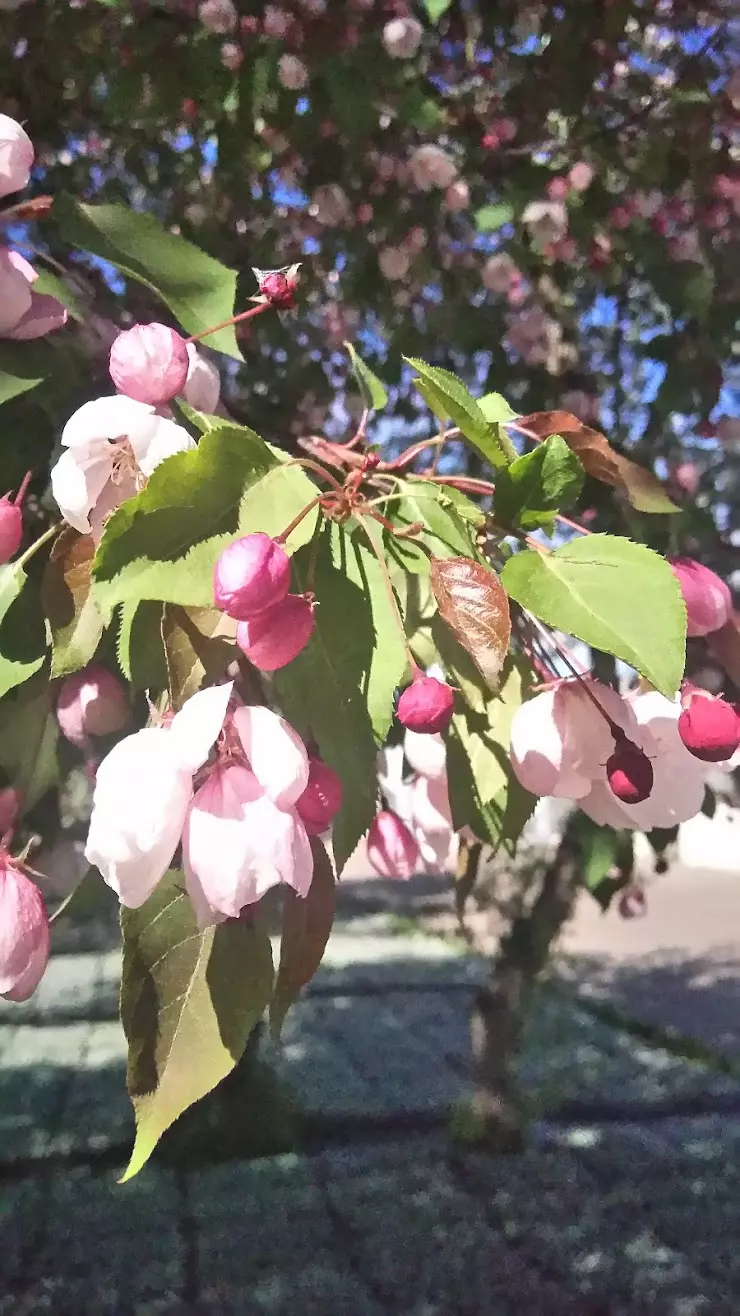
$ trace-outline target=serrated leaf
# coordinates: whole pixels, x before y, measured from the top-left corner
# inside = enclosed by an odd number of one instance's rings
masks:
[[[584,473],[581,462],[560,435],[553,435],[534,450],[518,458],[497,475],[493,512],[498,524],[506,528],[517,526],[525,531],[542,527],[551,528],[555,513],[573,503],[578,497],[583,485]]]
[[[511,621],[507,597],[495,572],[468,558],[451,558],[446,560],[434,559],[431,565],[431,582],[441,617],[473,659],[484,679],[491,688],[495,688],[508,650],[511,633]]]
[[[281,707],[289,721],[306,735],[314,735],[323,757],[342,779],[344,790],[343,806],[334,823],[333,842],[338,873],[371,823],[376,811],[376,751],[386,738],[393,716],[395,688],[402,682],[408,660],[392,611],[379,566],[358,527],[350,530],[335,524],[326,524],[316,545],[303,547],[294,557],[294,578],[302,589],[308,586],[311,557],[315,554],[313,585],[317,601],[314,634],[301,655],[274,675]]]
[[[160,601],[146,600],[141,602],[127,602],[122,605],[117,642],[117,656],[122,673],[135,688],[160,691],[166,688],[168,680],[167,669],[161,634],[163,605]]]
[[[465,385],[455,375],[444,369],[432,366],[415,358],[405,357],[406,362],[418,372],[419,378],[414,381],[417,388],[442,424],[451,419],[463,435],[485,460],[498,469],[507,464],[511,456],[507,447],[508,441],[500,432],[498,426],[490,423]]]
[[[516,413],[502,395],[496,392],[491,392],[478,399],[478,406],[488,421],[493,424],[506,424],[516,418]]]
[[[656,514],[668,514],[679,510],[668,496],[660,480],[650,471],[615,451],[604,436],[591,428],[569,413],[561,411],[535,413],[518,418],[517,425],[542,439],[555,434],[561,435],[579,458],[587,474],[600,481],[623,492],[636,510]]]
[[[333,925],[336,901],[336,881],[331,861],[319,837],[311,837],[311,845],[314,861],[313,879],[307,896],[301,899],[291,887],[284,886],[280,960],[270,1010],[270,1025],[274,1036],[279,1037],[288,1010],[297,999],[302,989],[313,977],[320,965]]]
[[[420,545],[426,550],[416,554],[416,559],[409,569],[424,574],[429,571],[431,555],[440,558],[464,554],[471,555],[474,551],[470,521],[466,521],[454,500],[447,498],[447,489],[425,481],[398,480],[395,491],[403,496],[389,503],[393,523],[403,528],[420,523],[423,528],[409,540],[395,540],[393,546],[403,553]],[[484,515],[471,503],[471,514],[478,514],[480,526],[484,521]]]
[[[23,799],[24,809],[32,808],[57,781],[59,774],[57,755],[59,733],[48,676],[45,671],[34,676],[24,684],[9,698],[0,702],[0,764]]]
[[[95,597],[108,609],[122,602],[152,599],[198,607],[211,605],[213,568],[218,555],[237,533],[260,529],[276,534],[317,493],[299,466],[280,463],[260,437],[244,427],[226,425],[205,432],[196,449],[169,457],[156,468],[143,491],[120,506],[108,523],[94,562]],[[307,516],[291,537],[290,547],[306,541],[315,525],[315,514]]]
[[[683,675],[685,659],[686,613],[678,583],[666,561],[650,549],[618,536],[596,534],[581,537],[548,554],[526,550],[507,561],[500,579],[509,596],[546,623],[630,664],[669,698],[675,694]]]
[[[251,1032],[270,1000],[274,981],[270,937],[254,920],[232,919],[199,933],[192,907],[182,888],[183,874],[170,871],[147,902],[137,910],[122,910],[123,964],[121,991],[121,1017],[128,1044],[127,1082],[136,1118],[136,1142],[122,1182],[134,1176],[145,1164],[163,1133],[183,1112],[213,1089],[233,1068],[242,1055]]]
[[[0,698],[32,677],[42,666],[47,651],[46,631],[42,611],[38,575],[28,578],[19,562],[0,567]]]
[[[423,0],[424,6],[429,17],[432,23],[438,23],[440,19],[447,11],[451,7],[452,0]]]
[[[364,407],[369,410],[376,410],[384,408],[388,402],[388,394],[382,382],[358,355],[353,345],[349,342],[344,342],[344,346],[349,355],[353,371],[358,384]]]
[[[234,657],[234,640],[237,623],[215,608],[191,609],[165,603],[162,617],[161,630],[168,675],[168,685],[172,707],[177,710],[206,682],[221,676]]]
[[[92,596],[92,562],[96,551],[92,535],[82,535],[70,527],[65,527],[54,542],[45,570],[42,585],[42,606],[50,628],[52,645],[51,677],[62,677],[85,666],[93,657],[103,632],[104,618]]]
[[[233,314],[236,291],[236,274],[178,235],[166,231],[155,217],[118,204],[90,205],[78,201],[68,194],[63,193],[55,198],[54,217],[60,237],[67,243],[108,261],[124,274],[143,282],[168,305],[184,330],[191,334],[197,334],[230,318]],[[233,325],[209,335],[209,346],[241,361]]]
[[[514,219],[514,209],[512,205],[506,202],[500,202],[487,205],[477,210],[474,217],[478,232],[496,232]]]

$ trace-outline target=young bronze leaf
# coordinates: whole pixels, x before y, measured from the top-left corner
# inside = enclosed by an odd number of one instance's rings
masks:
[[[636,510],[656,514],[672,513],[679,510],[666,493],[660,480],[650,471],[615,451],[604,436],[564,410],[549,412],[538,412],[517,418],[516,426],[542,440],[557,433],[563,437],[571,449],[580,459],[588,475],[623,492]]]
[[[162,619],[162,637],[167,665],[169,689],[173,707],[178,709],[192,695],[198,691],[205,680],[220,677],[234,656],[234,639],[236,623],[224,614],[213,608],[187,608],[172,604],[165,604]]]
[[[321,840],[315,836],[310,842],[314,858],[314,875],[307,897],[302,898],[289,886],[284,889],[280,963],[270,1010],[270,1022],[273,1035],[279,1036],[287,1013],[302,989],[312,978],[320,965],[332,928],[335,910],[335,877],[332,864]]]
[[[66,527],[55,541],[45,571],[42,586],[42,605],[50,628],[52,640],[52,677],[64,676],[85,666],[93,657],[102,634],[104,619],[91,595],[92,581],[91,570],[95,547],[92,535],[82,535],[70,527]]]
[[[442,618],[474,660],[488,685],[495,689],[509,647],[511,628],[510,614],[507,596],[495,572],[468,558],[433,559],[431,563],[431,583]]]

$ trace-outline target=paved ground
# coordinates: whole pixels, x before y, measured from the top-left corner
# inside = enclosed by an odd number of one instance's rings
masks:
[[[316,983],[289,1018],[282,1048],[263,1052],[301,1116],[277,1128],[282,1089],[268,1090],[269,1115],[281,1137],[303,1137],[302,1151],[207,1166],[186,1142],[123,1188],[114,1181],[130,1147],[131,1119],[123,1084],[124,1043],[115,1016],[118,961],[102,935],[88,928],[74,952],[56,956],[40,993],[28,1005],[0,1010],[0,1316],[59,1313],[63,1316],[136,1316],[159,1312],[193,1316],[451,1316],[585,1316],[735,1314],[740,1310],[740,1261],[736,1258],[740,1204],[740,1081],[604,1024],[557,992],[543,992],[521,1067],[535,1117],[532,1146],[523,1156],[492,1159],[457,1148],[445,1133],[450,1105],[467,1090],[467,1006],[484,964],[448,943],[391,931],[400,924],[376,911],[431,891],[365,883],[355,889]],[[206,1129],[206,1146],[224,1155],[251,1148],[255,1114],[237,1092],[225,1109],[229,1128]]]

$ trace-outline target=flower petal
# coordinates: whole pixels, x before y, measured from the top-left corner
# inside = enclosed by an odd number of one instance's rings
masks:
[[[92,400],[84,404],[71,416],[64,428],[61,439],[62,446],[71,448],[94,445],[105,451],[109,440],[126,437],[133,431],[139,429],[154,412],[153,407],[119,395],[113,395]]]
[[[181,711],[174,717],[167,732],[175,758],[180,768],[194,774],[205,762],[222,729],[233,688],[233,681],[201,690],[186,701]]]
[[[169,419],[155,415],[141,417],[138,423],[129,429],[128,435],[138,466],[144,475],[149,476],[160,463],[168,457],[182,451],[193,450],[196,446],[195,441],[184,428]]]
[[[52,492],[63,516],[79,533],[86,534],[91,532],[90,514],[108,483],[112,468],[112,456],[106,445],[105,449],[71,449],[62,453],[51,472]]]
[[[305,790],[309,779],[309,765],[307,752],[299,735],[284,719],[263,705],[240,706],[234,712],[233,721],[251,768],[265,793],[277,805],[285,809],[295,803]]]

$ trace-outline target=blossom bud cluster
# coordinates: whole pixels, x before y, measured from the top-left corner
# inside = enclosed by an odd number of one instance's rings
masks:
[[[214,570],[214,605],[238,622],[236,637],[238,646],[249,660],[262,671],[275,671],[290,663],[306,647],[314,628],[313,601],[305,595],[289,593],[291,570],[290,559],[282,545],[261,531],[234,540],[220,554]]]

